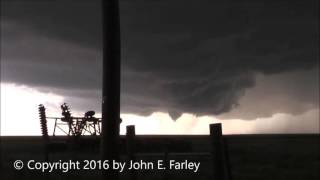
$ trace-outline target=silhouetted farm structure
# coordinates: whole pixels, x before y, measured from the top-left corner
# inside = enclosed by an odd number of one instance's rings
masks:
[[[79,152],[88,151],[95,149],[98,149],[100,141],[101,130],[100,129],[101,118],[94,117],[94,111],[89,111],[85,113],[83,117],[73,117],[70,109],[68,105],[65,103],[61,105],[62,117],[46,117],[45,107],[41,104],[39,108],[40,127],[41,126],[43,140],[45,145],[44,152],[46,161],[50,161],[50,153],[61,152],[69,150],[75,153]],[[161,158],[164,162],[166,169],[167,169],[170,154],[181,154],[187,157],[191,156],[195,157],[200,156],[205,156],[208,158],[212,159],[212,176],[214,179],[227,180],[231,180],[231,174],[228,153],[228,149],[222,134],[222,128],[221,124],[210,124],[210,137],[208,143],[211,147],[211,151],[206,153],[192,152],[188,142],[178,144],[170,143],[171,139],[167,139],[167,142],[158,144],[157,142],[152,142],[152,145],[147,146],[142,142],[138,143],[136,139],[140,139],[135,133],[135,126],[131,125],[126,127],[126,133],[125,142],[123,142],[120,148],[122,152],[119,154],[126,154],[128,160],[137,161],[136,153],[150,154],[151,156],[156,152],[162,154]],[[47,119],[54,120],[53,134],[49,137],[47,123]],[[60,129],[65,135],[64,141],[56,141],[60,138],[55,138],[56,134],[56,129]],[[130,170],[130,175],[131,179],[136,180],[138,171],[136,170]],[[164,179],[168,179],[167,170],[165,170],[163,175]]]
[[[68,136],[73,136],[75,137],[83,135],[100,135],[101,133],[101,118],[98,118],[94,117],[95,113],[94,111],[88,111],[85,113],[83,117],[73,117],[71,114],[70,107],[65,103],[61,105],[62,115],[62,117],[46,117],[45,111],[45,107],[41,104],[39,107],[40,122],[41,126],[42,134],[44,137],[48,137],[47,119],[53,119],[54,121],[53,136],[57,135],[56,134],[56,131],[59,130]]]

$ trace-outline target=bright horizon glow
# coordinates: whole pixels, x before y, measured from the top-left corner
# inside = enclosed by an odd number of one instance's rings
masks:
[[[298,133],[319,133],[319,109],[314,109],[297,116],[286,114],[275,114],[271,117],[252,120],[233,119],[227,120],[221,120],[211,116],[204,116],[198,117],[194,115],[185,113],[175,121],[172,120],[168,113],[160,112],[155,112],[149,116],[141,116],[133,114],[120,114],[123,121],[120,126],[120,134],[125,134],[126,125],[136,125],[136,134],[173,134],[178,135],[199,134],[209,134],[209,124],[214,123],[223,123],[223,134],[265,134]],[[38,113],[38,104],[45,104],[47,116],[61,117],[60,106],[64,101],[64,97],[53,93],[44,93],[30,87],[13,84],[1,83],[1,130],[0,135],[5,136],[21,136],[26,135],[33,136],[37,136],[41,135]],[[48,121],[48,126],[50,135],[53,129],[53,121]],[[81,112],[73,111],[75,115],[82,114]],[[102,115],[97,113],[96,118]]]

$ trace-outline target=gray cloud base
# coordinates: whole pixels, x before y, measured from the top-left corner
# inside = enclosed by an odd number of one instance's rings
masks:
[[[169,1],[121,1],[122,53],[122,112],[148,114],[157,111],[168,112],[175,119],[183,112],[199,115],[219,115],[237,108],[241,105],[239,100],[249,88],[255,87],[257,74],[272,75],[299,71],[314,72],[318,65],[317,58],[317,20],[315,2],[287,1],[276,2],[270,1],[231,1],[227,3],[219,3],[211,1]],[[9,1],[5,0],[2,5],[1,30],[1,70],[3,82],[14,82],[39,87],[45,90],[55,87],[55,91],[73,99],[86,98],[95,107],[100,108],[101,69],[101,15],[99,1],[61,1],[41,2]],[[249,119],[263,114],[253,112]],[[301,73],[314,82],[315,77]],[[301,93],[301,98],[308,95]],[[283,89],[279,94],[287,92]],[[82,108],[82,104],[75,107]],[[304,87],[313,88],[318,86]],[[273,106],[271,101],[269,107]]]

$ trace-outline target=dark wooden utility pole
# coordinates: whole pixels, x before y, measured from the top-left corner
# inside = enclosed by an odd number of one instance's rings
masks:
[[[119,5],[118,0],[102,0],[103,30],[103,75],[102,110],[102,119],[101,152],[102,160],[107,160],[111,161],[119,159],[119,153],[118,149],[119,143],[120,111],[120,62],[121,58],[120,53],[120,28]],[[103,177],[106,179],[115,180],[119,179],[117,171],[111,168],[103,171]]]

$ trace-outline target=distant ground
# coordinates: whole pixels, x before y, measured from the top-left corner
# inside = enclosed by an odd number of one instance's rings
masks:
[[[313,135],[227,135],[225,138],[229,148],[229,152],[232,174],[234,180],[316,180],[320,179],[319,168],[320,170],[320,137],[318,133]],[[161,159],[165,159],[164,152],[169,151],[167,159],[180,160],[199,161],[201,164],[198,172],[184,171],[153,171],[149,170],[139,171],[137,174],[138,179],[191,179],[195,180],[206,179],[212,179],[211,148],[210,140],[209,136],[204,136],[137,136],[135,148],[137,160],[142,159],[148,161],[155,161]],[[45,161],[43,141],[41,137],[1,137],[1,151],[2,155],[1,159],[0,180],[29,179],[79,179],[96,179],[100,176],[98,171],[73,171],[65,173],[58,171],[51,173],[43,173],[38,171],[23,169],[18,171],[13,168],[13,162],[18,159],[26,162],[32,159],[39,161]],[[50,153],[49,160],[53,161],[73,159],[81,161],[85,159],[99,159],[99,139],[86,138],[79,146],[74,145],[64,146],[65,137],[57,137],[53,140],[59,145],[50,148],[50,151],[56,151]],[[128,160],[125,148],[125,138],[121,136],[121,160],[125,161]],[[130,179],[128,171],[120,173],[120,179]]]

